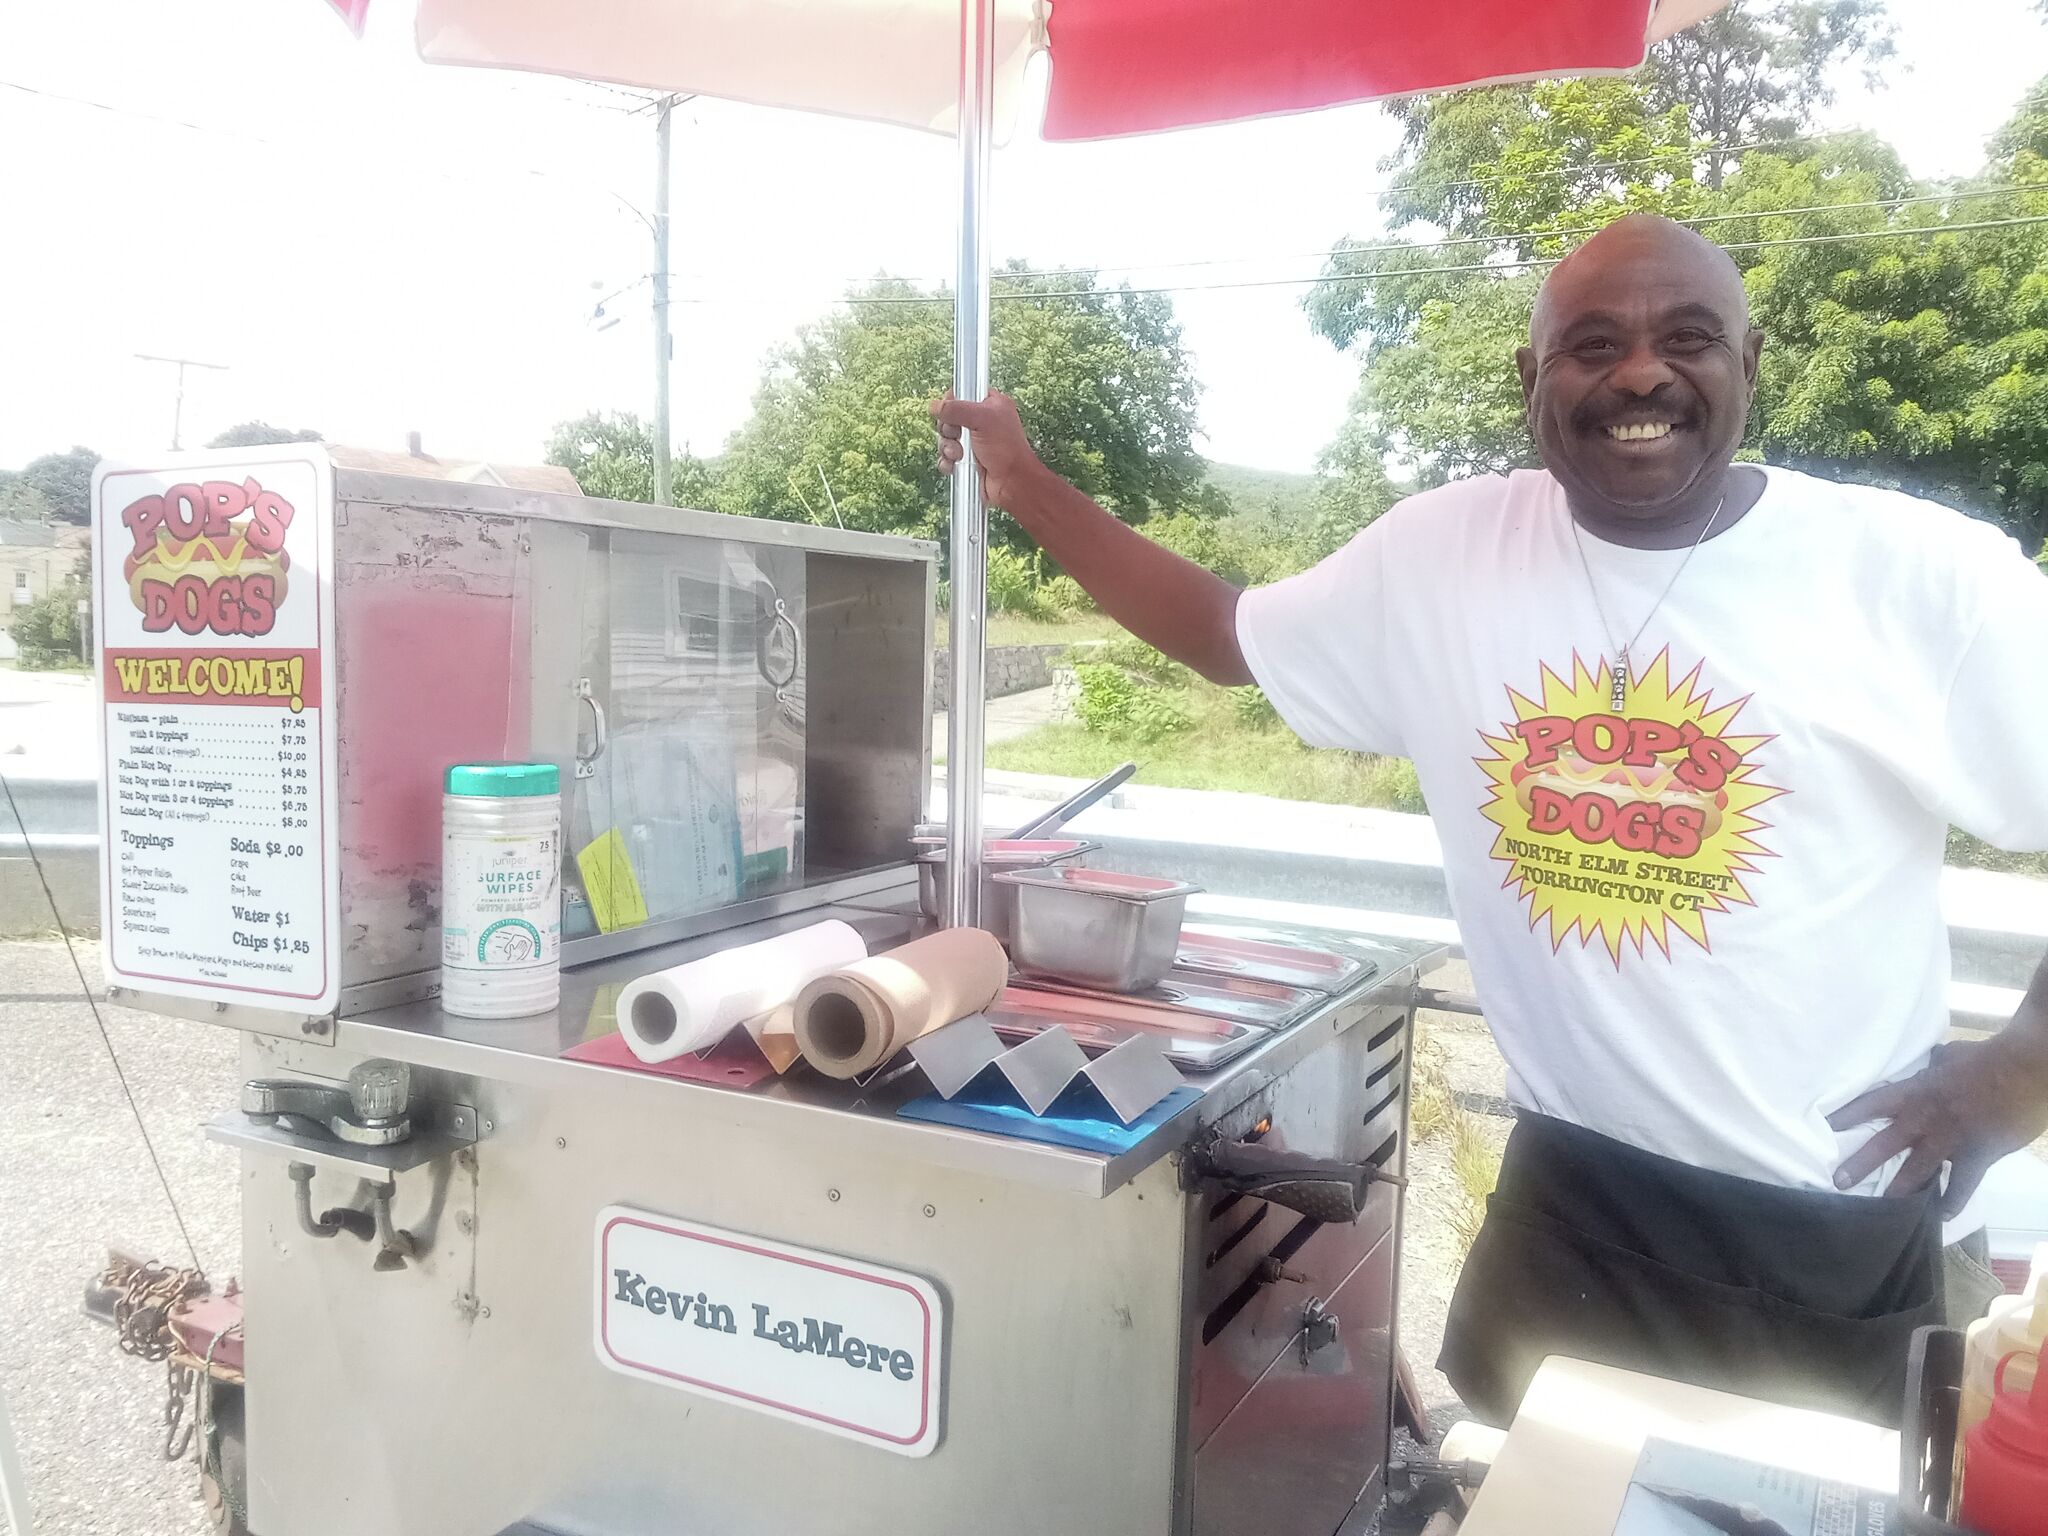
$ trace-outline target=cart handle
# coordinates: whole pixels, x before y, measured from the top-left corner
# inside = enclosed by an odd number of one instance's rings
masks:
[[[1316,1158],[1245,1141],[1218,1141],[1192,1151],[1193,1167],[1198,1176],[1228,1192],[1260,1198],[1325,1224],[1348,1225],[1363,1213],[1370,1184],[1378,1182],[1405,1189],[1406,1178],[1371,1164]]]

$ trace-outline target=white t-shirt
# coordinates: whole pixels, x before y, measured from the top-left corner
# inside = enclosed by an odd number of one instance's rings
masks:
[[[1591,578],[1618,634],[1605,634],[1560,486],[1544,471],[1468,480],[1404,500],[1313,571],[1244,595],[1237,624],[1246,662],[1285,720],[1311,745],[1411,756],[1440,836],[1453,907],[1484,1009],[1507,1063],[1513,1103],[1692,1164],[1794,1187],[1823,1187],[1870,1128],[1835,1134],[1825,1116],[1873,1085],[1916,1071],[1946,1028],[1949,956],[1937,885],[1949,823],[2012,851],[2048,848],[2048,578],[1996,528],[1910,496],[1770,468],[1764,496],[1745,517],[1701,546],[1632,649],[1626,711],[1612,714],[1607,660],[1650,611],[1687,552],[1635,550],[1581,535]]]

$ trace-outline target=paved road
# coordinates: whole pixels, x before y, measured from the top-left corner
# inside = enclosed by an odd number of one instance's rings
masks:
[[[985,706],[986,738],[989,745],[1010,740],[1026,734],[1042,725],[1063,718],[1063,711],[1057,699],[1059,691],[1056,687],[1047,687],[987,701]],[[945,711],[938,711],[933,718],[933,748],[940,758],[944,757],[948,717]]]
[[[208,1530],[190,1464],[173,1468],[161,1460],[165,1368],[121,1355],[110,1329],[82,1317],[80,1297],[111,1243],[182,1264],[182,1245],[64,949],[55,943],[0,943],[0,1245],[0,1382],[23,1452],[38,1536],[195,1536]],[[234,1101],[237,1037],[224,1029],[101,1007],[209,1274],[231,1274],[239,1248],[237,1173],[233,1155],[200,1139],[198,1125]],[[98,990],[98,950],[89,944],[80,955]]]
[[[76,761],[89,767],[93,759],[95,731],[91,682],[84,675],[29,672],[0,667],[0,755],[27,751],[52,764]]]

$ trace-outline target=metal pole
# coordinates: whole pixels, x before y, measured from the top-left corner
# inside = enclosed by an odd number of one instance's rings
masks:
[[[670,369],[673,349],[669,326],[669,208],[672,129],[670,115],[677,98],[671,94],[660,101],[657,118],[658,164],[654,219],[655,256],[653,280],[656,386],[654,433],[654,501],[660,505],[672,505],[670,438]]]
[[[987,508],[969,433],[963,433],[963,455],[951,484],[950,575],[951,698],[949,702],[946,924],[957,927],[978,926],[982,872]],[[960,195],[956,274],[954,393],[963,400],[982,400],[988,389],[989,263],[984,224],[993,120],[994,0],[960,0],[961,36],[958,112]]]
[[[182,412],[186,368],[192,366],[211,369],[217,371],[226,371],[227,365],[213,364],[199,360],[179,357],[168,357],[146,354],[133,354],[137,359],[171,364],[177,367],[177,379],[174,412],[173,438],[170,446],[173,451],[179,450],[181,446]]]
[[[0,1396],[0,1508],[15,1536],[33,1536],[25,1475],[4,1396]]]

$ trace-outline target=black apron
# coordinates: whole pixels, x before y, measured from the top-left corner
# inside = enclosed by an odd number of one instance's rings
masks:
[[[1908,1343],[1915,1327],[1941,1322],[1940,1221],[1932,1192],[1896,1200],[1785,1188],[1681,1164],[1565,1122],[1523,1112],[1509,1139],[1496,1191],[1452,1298],[1440,1366],[1469,1409],[1497,1426],[1507,1426],[1542,1359],[1556,1354],[1896,1427],[1900,1419]]]

